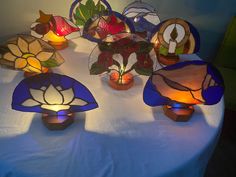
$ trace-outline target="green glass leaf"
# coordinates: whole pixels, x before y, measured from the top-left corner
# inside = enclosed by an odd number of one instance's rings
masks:
[[[96,75],[101,74],[109,70],[107,69],[109,68],[105,68],[103,65],[99,65],[96,61],[95,63],[93,63],[90,69],[90,74],[92,75]]]
[[[42,62],[41,61],[42,66],[46,67],[47,68],[57,67],[58,65],[57,61],[53,59],[49,59],[49,60]]]
[[[182,46],[178,48],[177,47],[175,53],[176,55],[183,54],[184,50],[184,46]]]
[[[135,71],[139,74],[141,75],[150,76],[152,74],[153,70],[152,68],[145,68],[135,67]]]
[[[138,53],[149,53],[153,48],[153,44],[142,41],[139,42],[140,48],[141,49],[136,52]]]
[[[89,10],[90,17],[89,18],[92,16],[93,16],[94,11],[96,7],[94,1],[93,0],[89,0],[86,2],[86,6]]]
[[[159,49],[160,54],[161,54],[165,56],[169,55],[168,54],[168,49],[161,45]]]

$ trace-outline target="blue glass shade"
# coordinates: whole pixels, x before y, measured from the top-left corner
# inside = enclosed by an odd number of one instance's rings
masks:
[[[15,89],[13,94],[12,103],[12,109],[13,109],[25,112],[33,112],[53,114],[61,115],[65,115],[69,113],[80,112],[87,111],[99,107],[90,91],[82,84],[74,79],[67,76],[53,73],[49,73],[47,74],[41,74],[31,77],[25,79],[21,81]]]
[[[188,41],[185,43],[189,45],[189,44],[193,46],[193,49],[189,50],[184,50],[183,54],[189,54],[198,52],[200,49],[200,36],[198,31],[194,25],[189,22],[185,20],[179,19],[176,20],[181,20],[185,22],[188,26],[190,33],[190,35],[192,35],[193,38],[191,38],[189,37]],[[155,37],[160,31],[160,30],[162,27],[162,26],[167,24],[170,23],[171,20],[175,20],[173,19],[169,19],[164,21],[163,21],[157,25],[156,26],[152,31],[150,36],[149,40],[153,42],[153,41]]]
[[[147,3],[140,1],[135,1],[126,6],[122,14],[129,18],[132,22],[135,28],[135,31],[138,32],[147,32],[147,35],[149,36],[152,31],[155,27],[157,25],[160,23],[160,20],[157,14],[157,10]]]
[[[221,99],[223,95],[224,91],[224,85],[223,80],[218,70],[208,63],[201,61],[187,61],[171,65],[154,72],[147,82],[144,89],[143,94],[143,99],[146,104],[150,106],[171,105],[178,103],[191,105],[198,104],[212,105],[218,103]]]
[[[104,13],[99,16],[95,18],[90,18],[85,24],[82,36],[87,39],[94,42],[100,43],[109,35],[113,35],[126,32],[133,33],[135,32],[135,29],[132,23],[128,18],[121,14],[117,12],[113,11],[109,11],[105,13]],[[106,25],[103,25],[105,24],[101,21],[105,21],[105,19],[107,19],[107,17],[115,17],[117,22],[113,23],[112,20],[107,20],[107,21],[110,24]],[[108,35],[100,36],[96,35],[92,35],[90,31],[91,31],[91,25],[93,28],[95,33],[103,33]],[[99,24],[102,24],[100,27]]]

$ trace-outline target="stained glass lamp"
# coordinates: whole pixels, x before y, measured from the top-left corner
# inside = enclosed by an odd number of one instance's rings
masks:
[[[85,1],[81,0],[75,0],[71,5],[69,15],[71,21],[75,24],[81,27],[83,27],[89,19],[93,17],[94,16],[98,16],[109,11],[111,11],[111,7],[109,3],[105,0],[98,0],[95,4],[95,1],[93,0],[89,0]]]
[[[55,49],[50,45],[44,41],[42,40],[29,35],[17,35],[17,36],[13,38],[8,40],[6,44],[4,46],[0,47],[0,63],[1,67],[3,67],[11,69],[16,69],[25,71],[25,77],[30,76],[41,73],[46,73],[48,72],[50,68],[59,66],[60,65],[64,62],[64,60],[59,53],[57,53]]]
[[[151,33],[157,24],[158,25],[160,22],[160,20],[157,13],[156,9],[147,3],[143,2],[141,1],[143,0],[136,0],[127,6],[126,6],[122,14],[129,18],[132,22],[134,25],[135,29],[135,33],[140,35],[142,38],[150,37]]]
[[[187,121],[193,113],[194,109],[193,105],[200,104],[211,105],[215,104],[220,101],[223,95],[224,91],[224,87],[222,78],[219,72],[213,66],[202,61],[187,61],[168,66],[166,67],[154,72],[147,82],[144,89],[143,96],[144,101],[147,105],[152,106],[158,106],[163,105],[164,113],[170,118],[176,121]]]
[[[128,33],[122,33],[124,34],[119,34],[107,37],[105,41],[101,43],[99,43],[93,51],[90,56],[90,61],[89,65],[90,69],[90,74],[95,75],[99,75],[107,72],[110,76],[109,84],[113,89],[120,90],[126,90],[132,87],[134,82],[133,77],[135,73],[142,75],[149,75],[152,73],[156,63],[156,58],[152,58],[156,54],[151,54],[153,50],[153,45],[137,35]]]
[[[74,79],[67,76],[53,73],[49,73],[47,74],[42,74],[27,78],[20,82],[14,91],[13,95],[12,104],[12,108],[19,111],[28,112],[33,112],[42,113],[42,120],[46,127],[52,130],[59,130],[64,129],[72,123],[74,119],[74,113],[86,111],[99,107],[95,100],[90,91],[82,84]]]
[[[40,16],[40,18],[36,20],[36,22],[32,24],[31,29],[31,35],[32,35],[38,38],[41,38],[46,41],[57,49],[63,49],[67,47],[68,45],[68,40],[75,38],[80,36],[80,28],[78,27],[69,20],[63,17],[59,16],[54,16],[50,14],[45,14],[44,12],[40,11],[39,10]]]
[[[155,28],[152,33],[151,41],[155,46],[155,50],[159,60],[159,62],[165,65],[169,65],[177,63],[179,60],[178,54],[190,54],[198,52],[200,48],[200,37],[198,32],[196,28],[190,23],[184,20],[178,18],[174,18],[162,22],[158,25]]]

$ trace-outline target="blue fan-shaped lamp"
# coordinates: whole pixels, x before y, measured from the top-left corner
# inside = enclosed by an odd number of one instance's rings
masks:
[[[48,129],[53,130],[60,130],[64,129],[74,122],[74,114],[77,112],[81,112],[90,110],[99,107],[90,91],[83,85],[74,79],[67,76],[51,73],[47,74],[42,74],[27,78],[20,82],[14,91],[12,101],[12,108],[19,111],[28,112],[33,112],[42,113],[42,118],[43,122]]]

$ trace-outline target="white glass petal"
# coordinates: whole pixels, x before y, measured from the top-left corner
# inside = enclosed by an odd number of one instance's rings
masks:
[[[22,106],[31,107],[40,105],[40,103],[35,101],[36,100],[30,99],[28,99],[22,103]]]
[[[145,19],[151,23],[155,25],[159,24],[160,22],[160,20],[158,16],[154,14],[149,14],[143,17],[145,18]]]
[[[72,88],[62,91],[61,92],[62,96],[63,94],[64,100],[63,104],[67,104],[71,102],[74,98],[74,93]]]
[[[43,104],[45,104],[46,103],[44,99],[44,94],[43,96],[44,92],[42,90],[32,89],[30,89],[31,97],[32,95],[33,99]]]
[[[51,105],[58,104],[58,105],[63,104],[63,97],[61,93],[52,85],[50,85],[47,89],[44,94],[44,98],[47,103]]]
[[[137,62],[137,55],[134,53],[132,53],[129,57],[128,61],[129,61],[127,65],[125,70],[127,71],[128,70]]]
[[[87,102],[81,99],[77,98],[76,97],[70,105],[76,105],[83,106],[89,104]]]

